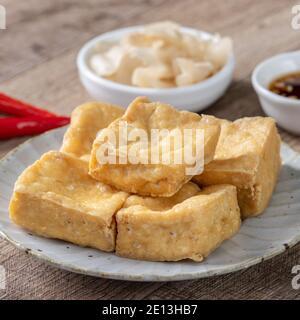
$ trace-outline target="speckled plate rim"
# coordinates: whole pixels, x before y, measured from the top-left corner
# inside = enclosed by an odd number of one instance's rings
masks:
[[[46,255],[32,249],[28,250],[28,248],[10,238],[6,233],[0,230],[0,236],[20,250],[37,258],[57,268],[76,273],[96,277],[118,280],[151,282],[163,282],[178,281],[198,279],[227,274],[243,270],[260,263],[272,258],[284,252],[295,245],[300,241],[300,235],[299,235],[289,242],[260,257],[253,258],[243,262],[243,264],[239,263],[225,269],[221,269],[218,271],[210,271],[195,273],[183,273],[179,275],[161,276],[154,275],[150,277],[142,276],[133,276],[128,274],[112,272],[94,272],[88,269],[79,268],[74,265],[66,263],[64,264],[51,259]]]
[[[70,263],[62,263],[50,258],[45,254],[33,249],[29,249],[21,243],[14,240],[10,237],[2,230],[0,228],[0,236],[20,250],[37,258],[51,265],[64,270],[80,274],[110,279],[133,281],[153,281],[157,282],[166,281],[192,280],[231,273],[245,269],[274,257],[282,253],[300,242],[300,233],[291,238],[289,241],[276,247],[265,254],[258,257],[249,258],[241,263],[236,263],[231,266],[217,270],[211,270],[189,273],[184,273],[173,275],[162,275],[140,276],[127,274],[120,272],[95,272],[88,269],[80,268]],[[67,129],[64,127],[48,131],[48,132],[31,138],[22,143],[8,153],[0,159],[0,167],[6,162],[10,160],[19,150],[37,138],[42,136],[46,137],[56,132]],[[282,143],[282,146],[288,148],[293,152],[295,156],[300,154],[295,151],[285,143]]]

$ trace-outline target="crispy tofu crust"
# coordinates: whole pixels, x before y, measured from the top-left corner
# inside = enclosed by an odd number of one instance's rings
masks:
[[[238,230],[240,226],[240,212],[237,201],[236,188],[230,185],[222,185],[207,187],[200,191],[195,184],[189,182],[177,193],[173,196],[168,198],[147,198],[136,196],[130,196],[125,203],[124,208],[117,212],[117,236],[116,253],[121,256],[135,259],[157,261],[176,261],[188,258],[197,261],[201,261],[225,240],[233,236]]]
[[[43,154],[42,158],[26,169],[17,180],[9,207],[10,217],[15,223],[41,236],[65,240],[79,245],[92,247],[106,251],[114,251],[115,247],[116,226],[114,214],[122,207],[127,197],[126,193],[117,191],[93,179],[88,175],[86,162],[60,152],[53,151]]]
[[[275,122],[272,118],[262,117],[243,118],[233,122],[217,119],[212,117],[212,119],[221,124],[221,132],[215,155],[214,160],[205,166],[205,170],[201,175],[194,177],[193,181],[202,186],[228,183],[236,186],[238,190],[238,199],[243,218],[259,215],[264,211],[268,204],[273,192],[281,166],[280,151],[280,138],[276,128]]]
[[[129,107],[126,112],[120,107],[102,103],[87,103],[76,108],[73,113],[71,124],[64,137],[61,152],[53,151],[48,152],[21,174],[16,183],[9,207],[10,217],[16,224],[41,236],[59,239],[109,252],[114,251],[120,256],[136,259],[155,261],[175,261],[186,259],[201,261],[220,245],[225,240],[231,237],[239,230],[241,219],[261,214],[267,206],[272,195],[281,166],[280,151],[280,139],[273,119],[260,117],[245,118],[232,122],[205,115],[200,116],[191,112],[179,111],[166,104],[149,102],[146,98],[137,98]],[[119,122],[126,122],[130,130],[143,129],[149,133],[151,129],[204,129],[204,157],[205,171],[193,179],[197,184],[188,181],[193,177],[186,174],[187,165],[143,164],[98,164],[97,153],[103,142],[100,138],[108,129],[119,135]],[[117,147],[116,154],[122,153]],[[130,197],[127,192],[133,193]]]
[[[61,152],[72,154],[74,156],[88,161],[91,153],[93,141],[94,141],[99,130],[107,127],[112,122],[123,115],[125,110],[118,106],[101,102],[90,102],[81,105],[74,109],[71,116],[71,123],[64,136]]]
[[[173,130],[177,128],[183,132],[184,129],[204,129],[204,163],[210,162],[213,158],[219,135],[220,127],[217,123],[210,124],[210,117],[203,116],[193,113],[185,111],[178,111],[169,105],[160,103],[152,103],[145,98],[136,98],[128,108],[124,116],[110,124],[107,129],[102,130],[94,142],[90,162],[89,171],[92,177],[98,180],[124,191],[141,195],[165,197],[171,196],[177,192],[182,186],[192,178],[186,171],[188,165],[184,163],[180,164],[163,164],[161,160],[158,164],[133,164],[129,163],[121,165],[118,157],[115,164],[100,164],[97,159],[97,151],[102,147],[108,132],[114,132],[116,137],[119,137],[120,125],[126,123],[129,133],[137,129],[144,129],[147,133],[149,146],[145,153],[150,155],[150,145],[151,129],[166,129]],[[117,145],[115,149],[117,156],[123,152],[119,150]],[[135,145],[136,142],[132,142],[128,141],[129,148]],[[171,148],[171,160],[175,150]],[[195,142],[192,147],[195,152]]]

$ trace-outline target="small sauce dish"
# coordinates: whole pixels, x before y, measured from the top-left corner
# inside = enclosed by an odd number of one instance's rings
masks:
[[[300,134],[300,99],[294,99],[289,97],[285,97],[270,90],[270,84],[275,80],[285,75],[300,72],[300,51],[295,51],[277,55],[262,62],[255,68],[252,74],[252,84],[257,94],[262,107],[266,114],[276,119],[277,123],[283,128],[295,134]]]
[[[196,112],[204,109],[213,103],[222,96],[231,83],[235,64],[233,53],[230,57],[222,69],[212,76],[201,82],[189,86],[159,89],[153,88],[143,88],[117,83],[95,74],[92,70],[89,65],[90,58],[98,44],[102,42],[116,42],[121,39],[124,35],[141,30],[143,26],[136,26],[134,27],[124,28],[103,34],[92,39],[83,46],[79,52],[77,58],[77,65],[81,82],[89,94],[95,99],[109,102],[126,107],[132,100],[138,96],[146,96],[153,101],[161,101],[172,105],[178,108]],[[213,35],[212,34],[194,29],[181,27],[182,32],[210,39]]]

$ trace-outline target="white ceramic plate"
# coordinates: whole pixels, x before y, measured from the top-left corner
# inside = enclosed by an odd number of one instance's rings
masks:
[[[14,183],[20,173],[42,155],[46,151],[60,148],[65,128],[60,128],[29,140],[8,154],[0,163],[0,232],[4,238],[19,248],[28,252],[58,267],[75,272],[95,276],[116,279],[142,281],[168,281],[200,278],[227,273],[243,269],[279,254],[300,240],[300,155],[283,143],[282,148],[283,167],[277,187],[269,207],[262,216],[245,220],[238,234],[233,238],[225,242],[202,263],[187,261],[176,262],[172,263],[138,261],[119,257],[112,253],[106,253],[92,249],[84,248],[61,241],[42,238],[31,234],[21,229],[10,222],[7,210]]]

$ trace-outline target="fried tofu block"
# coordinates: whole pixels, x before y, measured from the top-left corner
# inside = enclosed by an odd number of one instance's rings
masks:
[[[182,187],[180,191],[170,198],[146,198],[138,196],[131,196],[127,199],[123,208],[116,214],[117,224],[117,234],[116,253],[121,256],[137,259],[156,261],[176,261],[188,258],[200,262],[225,240],[233,236],[238,230],[240,226],[240,212],[237,201],[236,188],[230,185],[222,185],[207,187],[201,191],[195,184],[189,182]]]
[[[124,109],[118,106],[100,102],[90,102],[78,106],[72,113],[70,125],[64,136],[63,143],[61,149],[62,152],[68,153],[74,156],[88,161],[91,153],[93,142],[99,130],[105,128],[113,121],[123,115]]]
[[[215,118],[215,121],[221,123],[221,133],[213,161],[206,165],[204,171],[201,175],[194,177],[193,181],[203,186],[228,183],[235,185],[238,190],[238,199],[241,210],[242,216],[244,218],[261,214],[267,206],[272,195],[281,166],[280,151],[280,137],[277,131],[275,122],[272,118],[264,117],[254,117],[252,118],[243,118],[232,122]]]
[[[92,247],[106,251],[114,251],[115,245],[116,224],[114,215],[122,206],[127,197],[126,193],[117,191],[93,179],[88,175],[86,162],[63,153],[52,151],[45,154],[37,161],[23,172],[16,182],[9,209],[11,218],[16,224],[41,236],[65,240],[83,246]]]
[[[202,144],[204,151],[200,156],[204,163],[209,163],[213,158],[220,131],[220,126],[215,123],[210,125],[210,118],[186,111],[178,111],[169,105],[158,102],[152,103],[148,99],[140,97],[134,100],[128,108],[123,117],[120,118],[112,123],[98,135],[94,142],[90,162],[89,171],[92,177],[98,180],[124,191],[149,196],[171,196],[177,192],[182,186],[193,177],[187,173],[187,168],[195,163],[188,164],[184,161],[177,163],[171,161],[167,164],[162,161],[162,155],[168,155],[171,160],[175,158],[175,154],[183,153],[187,148],[185,143],[176,149],[175,144],[171,144],[168,150],[163,149],[164,144],[167,139],[173,139],[172,134],[176,132],[175,138],[178,142],[184,134],[184,130],[188,129],[195,133],[199,128],[199,131],[204,132],[204,139]],[[136,148],[144,155],[148,155],[148,162],[143,162],[142,156],[137,163],[132,163],[127,156],[127,163],[121,162],[122,155],[122,151],[118,141],[111,152],[116,154],[116,160],[114,164],[110,163],[104,163],[98,160],[97,153],[103,147],[106,142],[105,137],[113,135],[118,138],[125,127],[128,132],[128,136],[142,130],[145,133],[148,146],[145,148],[139,146],[140,141],[128,141],[127,146],[128,150]],[[152,133],[156,130],[167,130],[167,135],[154,146],[159,148],[159,160],[155,163],[151,162],[153,151]],[[194,155],[196,153],[196,139],[194,139],[190,145]]]

